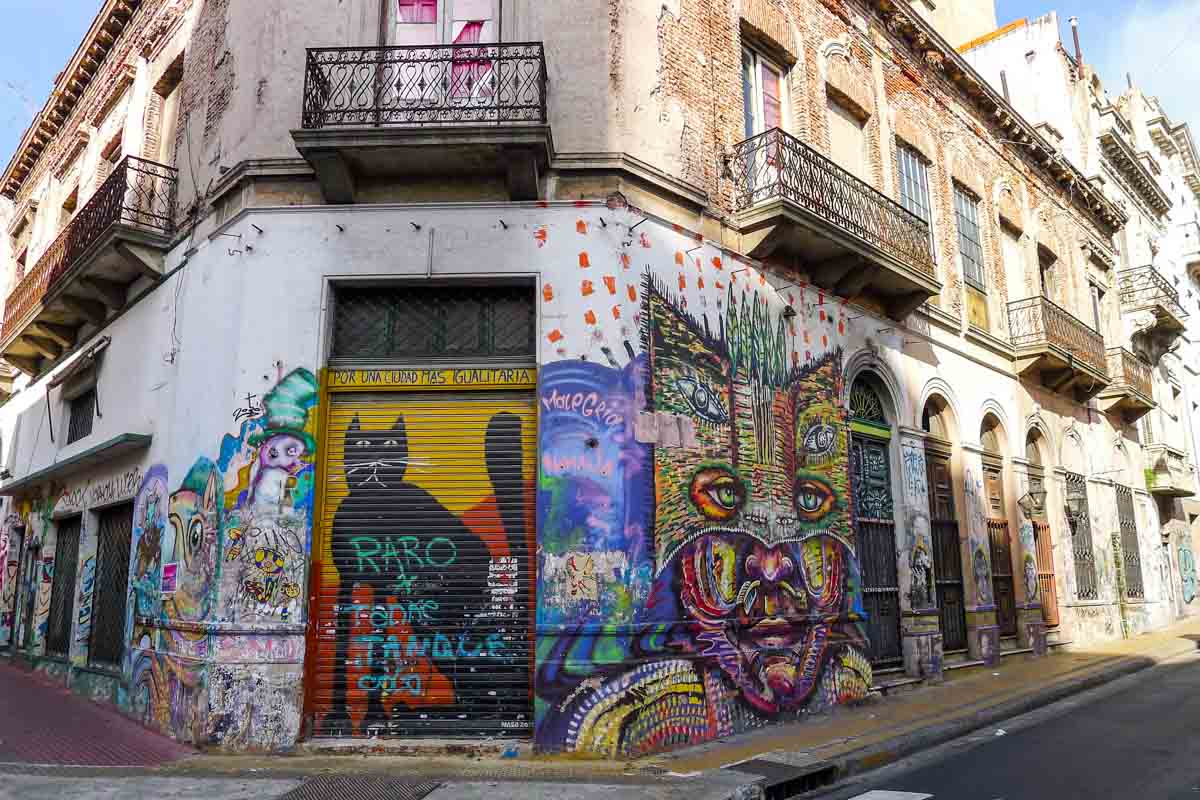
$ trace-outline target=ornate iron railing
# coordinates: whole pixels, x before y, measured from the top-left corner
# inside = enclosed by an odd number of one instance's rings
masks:
[[[6,339],[15,332],[30,311],[70,269],[78,257],[103,236],[113,225],[123,224],[166,235],[173,234],[178,179],[177,169],[129,155],[116,165],[113,172],[44,252],[31,270],[21,277],[6,299],[0,337]]]
[[[1160,306],[1177,319],[1184,319],[1187,315],[1180,303],[1178,291],[1165,276],[1152,266],[1147,265],[1122,271],[1118,274],[1121,300],[1124,309],[1131,311],[1156,306]]]
[[[770,199],[781,198],[824,220],[873,248],[885,252],[920,273],[935,278],[935,267],[928,225],[905,208],[790,134],[775,128],[736,144],[727,162],[733,177],[736,209],[743,210]]]
[[[1123,563],[1119,567],[1124,569],[1124,580],[1125,596],[1130,599],[1144,599],[1145,594],[1140,556],[1140,549],[1131,487],[1116,485],[1116,496],[1120,534],[1120,545]]]
[[[1143,447],[1147,483],[1149,489],[1166,488],[1194,489],[1195,469],[1185,451],[1176,448],[1169,444],[1152,440],[1152,431],[1147,434],[1147,442]]]
[[[302,123],[304,129],[352,126],[532,123],[546,122],[548,76],[542,43],[479,44],[475,45],[313,48],[307,51]]]
[[[1018,350],[1052,345],[1063,350],[1085,365],[1101,373],[1106,373],[1106,357],[1104,341],[1101,335],[1064,309],[1044,297],[1034,297],[1012,302],[1008,305],[1009,324],[1012,344]]]
[[[1148,398],[1152,398],[1152,369],[1148,363],[1127,349],[1122,347],[1108,348],[1107,355],[1107,367],[1109,375],[1117,386],[1123,386],[1138,392]]]

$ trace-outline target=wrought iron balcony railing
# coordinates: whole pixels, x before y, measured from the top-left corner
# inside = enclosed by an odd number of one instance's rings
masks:
[[[1008,310],[1011,341],[1016,350],[1055,347],[1065,352],[1082,364],[1102,374],[1106,374],[1106,357],[1104,340],[1101,335],[1064,309],[1044,297],[1033,297],[1009,303]]]
[[[1118,273],[1122,304],[1125,309],[1130,311],[1158,306],[1178,320],[1184,319],[1187,315],[1180,304],[1178,291],[1165,276],[1152,266],[1149,265],[1125,270]]]
[[[1152,381],[1152,370],[1149,364],[1127,349],[1122,347],[1114,347],[1107,350],[1107,365],[1108,373],[1114,383],[1114,387],[1126,387],[1148,398],[1153,398]]]
[[[315,48],[307,51],[302,123],[304,130],[351,126],[543,123],[547,120],[547,70],[542,43],[472,45]]]
[[[177,169],[129,155],[118,163],[109,177],[67,225],[30,270],[20,278],[6,300],[0,338],[7,339],[18,329],[27,315],[69,271],[78,258],[115,225],[121,224],[168,236],[173,233],[178,176]]]
[[[920,273],[934,278],[935,268],[929,229],[925,222],[891,199],[790,134],[775,128],[736,144],[727,164],[733,176],[736,208],[741,211],[765,201],[778,198],[788,201],[875,249],[885,252]]]

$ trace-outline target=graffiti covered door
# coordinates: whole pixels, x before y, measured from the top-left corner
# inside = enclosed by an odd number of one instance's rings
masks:
[[[855,529],[861,564],[870,660],[878,664],[894,663],[902,660],[902,645],[900,629],[900,596],[891,481],[889,445],[887,441],[856,433],[852,437],[851,462],[854,478]]]
[[[76,589],[76,575],[82,524],[80,516],[57,523],[52,586],[46,637],[46,653],[64,657],[69,653],[71,632],[74,619],[74,605]]]
[[[944,638],[944,651],[949,652],[967,649],[967,631],[965,613],[962,560],[949,459],[946,455],[927,451],[926,457],[930,505],[931,528],[933,541],[935,578],[941,630]]]
[[[317,606],[316,677],[308,694],[318,736],[529,736],[532,728],[532,611],[530,599],[536,428],[534,396],[521,392],[435,393],[350,393],[333,395],[325,434],[325,488]]]
[[[3,584],[0,588],[0,648],[13,647],[17,639],[15,626],[18,615],[17,610],[20,594],[19,589],[21,572],[20,567],[24,537],[22,528],[14,527],[9,534],[8,547],[4,555],[3,573]]]
[[[987,523],[991,547],[993,595],[995,599],[1001,636],[1016,636],[1017,630],[1015,588],[1012,561],[1011,532],[1004,499],[1002,471],[999,467],[985,464],[983,470],[984,480],[987,496],[989,517]]]

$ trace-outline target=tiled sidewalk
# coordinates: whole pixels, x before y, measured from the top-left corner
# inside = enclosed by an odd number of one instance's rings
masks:
[[[7,663],[0,663],[0,762],[51,765],[152,767],[179,760],[194,754],[192,749],[152,732],[114,710],[101,706]]]

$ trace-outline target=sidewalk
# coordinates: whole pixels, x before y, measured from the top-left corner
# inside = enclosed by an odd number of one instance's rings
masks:
[[[920,688],[796,724],[769,727],[754,733],[629,763],[590,761],[560,757],[488,758],[464,756],[434,758],[384,755],[190,756],[191,751],[155,736],[115,714],[50,687],[15,692],[9,667],[0,667],[0,720],[0,760],[24,762],[0,766],[0,797],[34,798],[72,796],[130,798],[171,796],[183,800],[239,800],[250,797],[295,800],[353,797],[504,800],[584,800],[635,796],[665,800],[753,800],[767,796],[787,796],[883,764],[1197,649],[1200,638],[1200,619],[1139,638],[1036,659],[1023,655],[1008,657],[996,669],[972,668],[950,672],[944,685]],[[69,770],[28,767],[47,763],[46,752],[69,764],[122,764],[130,769]],[[69,704],[70,712],[32,710],[47,701],[39,692],[55,692],[54,703]],[[9,743],[11,735],[25,729],[41,749]],[[78,724],[75,713],[98,713],[116,718]],[[78,738],[94,739],[97,755],[85,759]]]

